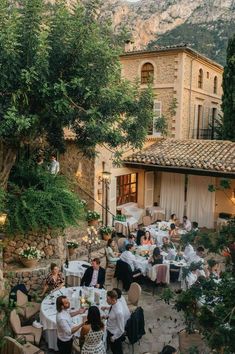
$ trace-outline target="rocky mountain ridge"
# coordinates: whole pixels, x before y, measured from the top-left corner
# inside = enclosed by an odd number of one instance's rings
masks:
[[[204,49],[203,53],[215,60],[224,63],[225,59],[225,53],[228,37],[235,33],[235,0],[140,0],[136,2],[129,2],[126,0],[101,0],[100,16],[104,19],[110,18],[114,29],[117,33],[123,25],[129,30],[132,36],[133,44],[133,49],[142,49],[147,46],[179,44],[185,42],[195,49],[199,50]]]

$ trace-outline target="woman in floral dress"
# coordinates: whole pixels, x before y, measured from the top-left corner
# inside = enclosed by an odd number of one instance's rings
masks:
[[[106,354],[106,352],[103,340],[104,330],[104,326],[101,320],[100,312],[97,306],[91,306],[88,311],[87,321],[86,322],[81,331],[80,342],[80,346],[82,346],[82,349],[81,354]]]

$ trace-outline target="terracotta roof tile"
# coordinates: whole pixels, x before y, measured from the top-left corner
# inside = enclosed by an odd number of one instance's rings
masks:
[[[235,173],[235,143],[230,141],[208,140],[186,140],[166,139],[153,144],[147,148],[133,154],[125,158],[124,162],[127,163],[150,164],[157,166],[164,166],[184,168],[205,170],[206,171],[217,171]]]

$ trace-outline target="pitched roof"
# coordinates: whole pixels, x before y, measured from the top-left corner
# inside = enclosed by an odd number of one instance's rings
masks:
[[[137,165],[144,167],[154,167],[165,170],[169,169],[186,170],[196,171],[207,172],[201,174],[221,174],[225,175],[228,174],[235,178],[235,143],[230,141],[208,140],[189,140],[163,139],[146,148],[127,157],[124,160],[125,165],[131,165],[137,167]]]

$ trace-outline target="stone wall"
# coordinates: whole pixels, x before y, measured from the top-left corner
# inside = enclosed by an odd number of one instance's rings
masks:
[[[24,249],[31,246],[35,247],[39,250],[44,252],[46,259],[63,259],[65,256],[65,238],[62,236],[53,236],[49,234],[42,235],[34,234],[29,234],[26,238],[21,235],[13,236],[8,239],[4,240],[5,247],[4,245],[3,260],[5,265],[16,262],[18,262],[19,258],[19,253]]]

